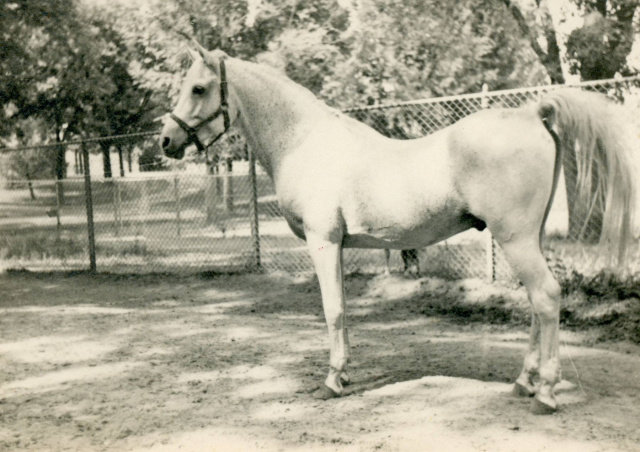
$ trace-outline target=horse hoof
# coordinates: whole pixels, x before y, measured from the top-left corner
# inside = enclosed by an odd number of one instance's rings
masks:
[[[556,407],[548,404],[541,401],[536,398],[532,399],[531,412],[536,415],[548,415],[552,414],[556,412]]]
[[[314,393],[313,396],[315,399],[322,400],[328,400],[334,398],[340,397],[341,395],[330,388],[326,385],[324,384],[318,388]]]
[[[343,385],[349,385],[351,382],[351,380],[349,376],[346,372],[342,372],[340,376],[340,380]]]
[[[515,383],[513,388],[512,390],[512,394],[517,397],[533,397],[536,393],[528,388],[518,383]]]

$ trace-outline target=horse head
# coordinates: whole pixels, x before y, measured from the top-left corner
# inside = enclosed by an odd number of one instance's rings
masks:
[[[191,144],[195,144],[199,151],[203,151],[217,140],[227,131],[238,116],[239,110],[230,97],[227,79],[225,61],[226,55],[223,51],[208,52],[198,43],[194,41],[196,51],[188,49],[191,58],[193,62],[185,77],[176,106],[165,123],[160,138],[160,143],[165,155],[172,158],[181,159],[184,155],[186,147]]]

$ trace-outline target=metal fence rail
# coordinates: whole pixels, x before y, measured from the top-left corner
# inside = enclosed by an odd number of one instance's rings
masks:
[[[313,270],[304,242],[291,233],[279,210],[271,180],[251,162],[235,165],[234,173],[212,174],[185,172],[128,173],[125,177],[99,178],[87,172],[89,151],[96,152],[106,143],[140,151],[157,145],[153,133],[132,136],[97,138],[67,145],[67,152],[75,152],[75,173],[85,174],[60,180],[28,180],[18,177],[6,178],[0,189],[0,262],[2,266],[47,269],[83,269],[94,264],[99,271],[122,272],[229,270],[259,268],[270,271],[305,272]],[[535,99],[555,86],[533,88],[467,95],[347,109],[346,113],[368,124],[385,135],[400,139],[423,136],[445,127],[474,112],[485,108],[516,107]],[[448,277],[475,277],[510,280],[511,272],[488,232],[468,231],[438,245],[419,251],[422,273]],[[605,263],[595,245],[577,245],[568,216],[568,206],[562,185],[548,221],[547,256],[555,272],[579,271],[585,273],[598,271]],[[619,119],[637,142],[640,105],[636,92],[640,77],[575,85],[584,89],[597,90],[625,103],[627,115]],[[379,250],[345,250],[346,271],[381,272],[384,268],[384,253]],[[1,153],[4,166],[19,152],[47,152],[44,146],[32,146]],[[597,238],[598,232],[577,218],[582,239]],[[391,268],[402,270],[400,252],[392,252]],[[122,161],[113,174],[125,173]],[[637,259],[640,250],[631,250]]]

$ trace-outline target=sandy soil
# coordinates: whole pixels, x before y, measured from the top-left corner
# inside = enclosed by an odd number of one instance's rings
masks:
[[[343,451],[640,451],[640,347],[626,343],[595,343],[596,332],[562,332],[563,380],[558,389],[559,412],[550,416],[535,416],[529,413],[529,401],[510,396],[511,383],[520,370],[527,334],[523,324],[514,325],[504,314],[527,305],[523,294],[517,290],[486,286],[477,281],[406,280],[401,277],[350,277],[347,286],[352,351],[351,384],[346,397],[323,402],[312,399],[310,392],[323,380],[328,366],[327,340],[317,282],[309,278],[295,279],[284,275],[142,276],[39,274],[0,274],[0,451],[288,451],[292,450]],[[442,302],[460,300],[468,309],[445,311]],[[480,310],[483,301],[501,299],[495,311]]]

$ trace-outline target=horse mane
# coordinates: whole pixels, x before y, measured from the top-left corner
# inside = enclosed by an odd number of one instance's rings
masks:
[[[262,76],[266,78],[271,82],[275,84],[279,83],[290,88],[294,91],[294,95],[307,100],[311,104],[318,106],[322,110],[329,115],[338,119],[349,129],[357,133],[364,132],[383,137],[384,136],[367,124],[352,117],[344,113],[338,109],[329,105],[323,100],[319,98],[309,89],[289,78],[285,72],[275,67],[262,63],[252,62],[248,62],[244,60],[236,60],[241,62],[250,64],[252,68],[257,69],[258,76]]]
[[[263,63],[251,62],[239,60],[250,65],[257,70],[256,73],[261,76],[265,76],[275,83],[281,84],[290,87],[294,90],[296,95],[310,101],[321,105],[328,109],[333,109],[320,99],[307,88],[289,78],[285,72],[281,71],[274,67]]]

